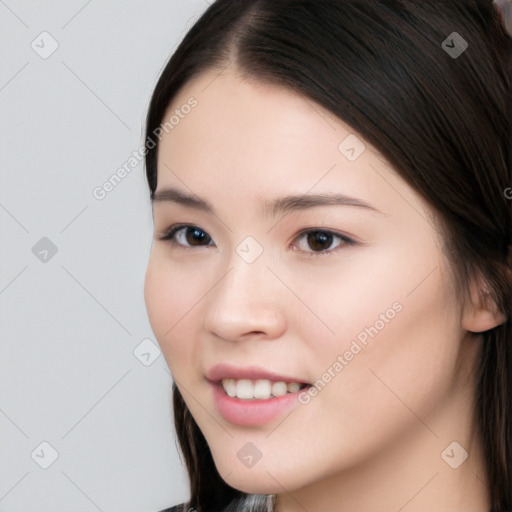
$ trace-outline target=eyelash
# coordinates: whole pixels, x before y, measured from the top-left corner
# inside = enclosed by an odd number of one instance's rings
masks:
[[[323,251],[301,251],[309,257],[314,257],[329,256],[335,254],[345,246],[352,246],[357,243],[349,237],[330,230],[325,230],[318,228],[312,228],[302,231],[294,239],[300,239],[307,234],[317,232],[332,235],[332,236],[340,239],[342,243],[334,249]],[[161,237],[157,238],[162,241],[167,241],[173,245],[177,246],[181,249],[188,251],[193,251],[199,248],[207,247],[210,245],[193,247],[180,244],[173,237],[181,230],[185,228],[195,228],[204,233],[211,239],[207,232],[203,230],[198,226],[191,224],[177,224],[179,225],[171,226]]]

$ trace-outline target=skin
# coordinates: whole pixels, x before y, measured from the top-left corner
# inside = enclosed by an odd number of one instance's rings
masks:
[[[352,162],[337,149],[340,142],[354,130],[325,109],[285,88],[242,78],[235,68],[208,71],[188,82],[169,107],[166,117],[194,96],[199,104],[160,140],[157,191],[172,186],[210,202],[215,214],[167,201],[153,203],[155,233],[146,274],[145,299],[150,323],[169,367],[187,405],[206,438],[219,473],[230,486],[250,493],[277,494],[277,512],[352,510],[362,511],[484,511],[490,507],[479,436],[472,432],[474,367],[482,341],[478,333],[504,321],[489,305],[479,303],[479,282],[471,283],[468,299],[458,297],[430,207],[366,141],[366,150]],[[353,340],[397,302],[403,307],[306,406],[298,403],[277,419],[262,426],[236,426],[224,420],[216,409],[205,373],[213,365],[225,361],[237,366],[256,365],[313,383],[349,348]],[[270,217],[263,201],[291,194],[334,193],[348,194],[370,204],[380,212],[353,206],[321,206]],[[200,228],[213,242],[183,247],[195,240],[182,234],[174,242],[159,240],[171,225],[184,222]],[[328,254],[318,255],[303,231],[315,228],[343,234],[357,242],[351,246],[336,237],[319,248]],[[264,251],[249,265],[235,250],[246,236],[252,236]],[[440,455],[455,440],[470,456],[455,470]],[[237,451],[250,441],[263,455],[250,469],[238,460]],[[451,459],[457,461],[463,452],[456,448]]]

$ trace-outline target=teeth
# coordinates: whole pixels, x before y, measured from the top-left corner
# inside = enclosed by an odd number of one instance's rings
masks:
[[[236,396],[241,399],[249,399],[253,398],[253,394],[254,390],[251,381],[246,379],[241,379],[236,382]]]
[[[274,382],[266,379],[260,379],[253,381],[249,379],[243,379],[237,380],[228,378],[222,380],[222,385],[225,392],[231,397],[235,397],[248,400],[253,399],[268,399],[272,397],[278,397],[283,396],[288,393],[293,393],[299,390],[303,385],[299,383],[287,383],[283,381]]]
[[[231,397],[235,397],[237,393],[237,389],[236,382],[234,379],[226,379],[224,380],[223,381],[223,385],[224,389],[229,396]]]
[[[254,385],[254,390],[253,397],[259,399],[268,399],[271,394],[271,384],[269,380],[257,380]]]
[[[299,390],[301,386],[299,383],[289,383],[288,385],[287,383],[287,388],[288,392],[295,392]]]
[[[286,383],[281,381],[282,382],[276,382],[272,384],[272,395],[275,397],[284,396],[287,392],[287,387]]]

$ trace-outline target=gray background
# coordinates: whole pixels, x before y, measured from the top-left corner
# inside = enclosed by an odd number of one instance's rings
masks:
[[[144,274],[152,238],[152,218],[143,164],[139,163],[102,201],[92,194],[143,145],[143,125],[150,96],[163,65],[194,20],[209,6],[206,0],[109,0],[37,1],[0,0],[0,32],[2,40],[2,64],[0,70],[1,137],[0,248],[0,512],[95,512],[153,512],[188,498],[185,475],[175,446],[171,400],[171,377],[149,325],[143,297]]]

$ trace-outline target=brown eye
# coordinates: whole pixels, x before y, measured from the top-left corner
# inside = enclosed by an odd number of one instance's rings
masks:
[[[181,229],[185,229],[185,239],[187,243],[192,246],[196,245],[207,245],[212,239],[205,232],[200,229],[196,227],[187,227]]]
[[[171,243],[185,247],[198,247],[212,245],[214,244],[210,236],[204,231],[197,226],[189,225],[181,225],[170,229],[165,235],[160,238],[160,240],[166,240],[171,242]]]
[[[332,245],[333,237],[332,233],[320,231],[314,231],[307,234],[307,241],[310,248],[315,251],[320,251],[328,249]]]
[[[336,253],[339,248],[346,246],[351,246],[357,244],[353,240],[344,235],[330,231],[318,229],[305,231],[298,236],[298,242],[296,245],[300,251],[307,254],[308,256],[325,255]]]

